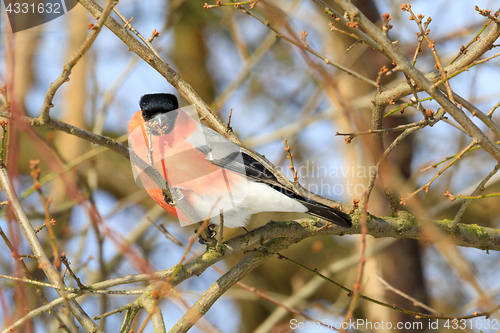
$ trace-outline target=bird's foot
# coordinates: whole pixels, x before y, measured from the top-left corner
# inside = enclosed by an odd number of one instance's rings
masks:
[[[206,228],[200,233],[199,238],[199,243],[203,245],[208,245],[213,243],[216,241],[216,237],[215,225],[213,224],[208,224]],[[197,233],[199,229],[195,229],[195,233]]]

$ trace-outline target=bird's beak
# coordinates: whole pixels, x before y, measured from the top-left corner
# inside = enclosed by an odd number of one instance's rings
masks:
[[[153,125],[158,135],[164,135],[168,133],[170,129],[171,124],[170,123],[168,117],[164,116],[159,116],[154,119],[154,125]]]
[[[168,128],[168,124],[167,120],[165,116],[162,116],[158,117],[158,122],[159,128],[163,130],[167,130]]]

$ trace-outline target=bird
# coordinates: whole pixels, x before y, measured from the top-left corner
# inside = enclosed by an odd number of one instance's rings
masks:
[[[168,93],[156,93],[143,95],[139,102],[140,110],[133,114],[128,124],[129,140],[129,148],[143,160],[153,165],[160,174],[167,182],[170,189],[176,189],[201,221],[209,217],[210,223],[218,225],[220,220],[220,210],[222,209],[224,227],[236,228],[245,226],[251,215],[265,211],[306,213],[345,228],[350,228],[352,224],[350,216],[336,208],[328,206],[300,195],[280,183],[273,173],[260,162],[248,154],[244,149],[189,115],[179,104],[176,96]],[[165,196],[161,188],[136,166],[133,167],[137,182],[143,186],[154,201],[185,225],[200,221],[190,221],[183,212]]]

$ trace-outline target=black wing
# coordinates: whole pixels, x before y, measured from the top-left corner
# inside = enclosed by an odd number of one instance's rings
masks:
[[[275,176],[263,165],[258,161],[243,151],[241,147],[230,141],[206,126],[202,125],[202,131],[196,131],[188,140],[201,152],[205,154],[207,159],[217,166],[262,182],[276,184],[280,184]]]
[[[269,184],[271,187],[289,197],[298,201],[304,205],[308,209],[307,213],[325,220],[329,221],[342,227],[349,228],[352,226],[352,221],[351,217],[347,214],[343,212],[338,209],[327,206],[318,202],[297,194],[291,191],[280,185]]]
[[[275,176],[263,165],[258,161],[243,151],[241,147],[231,142],[216,132],[207,127],[203,126],[203,130],[206,142],[204,145],[195,145],[197,150],[203,152],[212,163],[217,166],[248,177],[258,181],[266,183],[274,189],[293,199],[297,200],[305,206],[308,210],[308,214],[321,218],[343,227],[348,228],[352,227],[351,217],[338,209],[330,207],[292,192],[281,185]]]

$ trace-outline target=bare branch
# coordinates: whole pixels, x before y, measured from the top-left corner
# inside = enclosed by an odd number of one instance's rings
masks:
[[[72,69],[83,56],[90,48],[96,39],[109,15],[118,1],[111,0],[106,3],[105,9],[98,15],[93,15],[99,18],[96,24],[91,27],[92,31],[81,46],[79,50],[71,57],[64,67],[62,73],[59,78],[51,84],[44,101],[39,119],[42,124],[49,120],[49,114],[50,110],[53,106],[52,102],[56,92],[64,83],[68,81]]]
[[[10,207],[12,210],[29,243],[34,255],[39,263],[39,265],[45,273],[52,285],[59,285],[59,275],[54,267],[53,267],[35,233],[16,195],[11,183],[5,167],[2,162],[0,166],[0,181],[3,189],[9,202]],[[70,311],[80,323],[87,332],[103,332],[91,319],[75,300],[67,299]],[[65,295],[64,290],[58,290],[59,295]]]
[[[399,69],[417,83],[420,88],[424,90],[438,102],[464,129],[471,137],[498,161],[500,162],[500,150],[489,137],[488,137],[454,104],[438,90],[433,86],[432,82],[411,64],[398,50],[382,31],[377,27],[362,13],[350,2],[346,0],[335,0],[348,14],[349,16],[361,25],[373,39],[377,41],[397,65]],[[458,64],[465,65],[465,61],[458,60],[454,65]],[[500,36],[500,27],[495,25],[495,30]],[[452,70],[447,70],[447,72],[452,72]],[[487,51],[483,49],[483,53]]]

